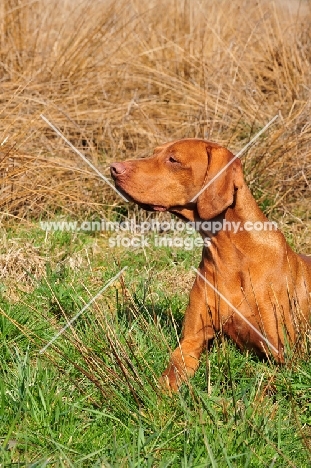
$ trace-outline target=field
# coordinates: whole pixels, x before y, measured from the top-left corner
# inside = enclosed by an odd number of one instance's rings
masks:
[[[126,246],[125,236],[131,241],[136,235],[102,230],[102,221],[168,222],[172,219],[166,214],[150,215],[125,202],[46,124],[45,116],[108,179],[110,162],[147,156],[157,144],[183,137],[201,137],[221,143],[236,154],[277,114],[278,118],[242,157],[245,177],[259,205],[271,220],[276,221],[294,250],[311,254],[311,92],[311,10],[309,1],[192,0],[50,0],[2,0],[0,7],[0,234],[2,242],[0,248],[0,467],[186,467],[309,467],[311,462],[311,393],[310,336],[306,336],[302,347],[295,350],[283,367],[238,351],[231,342],[219,335],[209,352],[203,355],[198,373],[173,396],[164,393],[157,382],[168,361],[170,351],[176,347],[187,300],[201,254],[200,248],[188,248],[186,242],[194,242],[197,234],[182,232],[179,238],[184,247],[155,246],[157,240],[171,233],[146,233],[146,246]]]

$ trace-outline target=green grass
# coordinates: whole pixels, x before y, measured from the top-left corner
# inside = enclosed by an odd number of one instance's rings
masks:
[[[46,274],[40,278],[32,278],[32,287],[26,291],[16,283],[14,299],[10,296],[7,282],[14,282],[14,278],[4,279],[1,298],[0,399],[0,466],[107,467],[259,467],[309,466],[311,458],[311,363],[297,360],[286,366],[279,367],[238,351],[229,341],[218,339],[208,355],[204,355],[197,375],[172,398],[160,391],[157,380],[168,360],[170,349],[176,346],[189,291],[177,281],[200,259],[200,249],[189,251],[182,249],[137,249],[133,251],[120,248],[112,251],[107,246],[107,236],[57,232],[46,235],[36,226],[26,229],[10,230],[9,241],[18,238],[19,249],[28,242],[39,247],[39,255],[45,258]],[[122,281],[117,281],[89,308],[43,354],[38,351],[97,293],[123,266],[128,266]]]
[[[186,136],[212,139],[236,153],[280,110],[280,118],[242,158],[246,180],[262,210],[277,220],[291,245],[301,252],[310,252],[310,57],[311,17],[308,2],[207,0],[191,1],[82,0],[78,2],[4,0],[0,6],[0,48],[2,72],[0,139],[1,208],[0,281],[0,467],[253,467],[310,467],[311,455],[311,368],[309,360],[292,359],[282,368],[240,352],[228,341],[218,338],[207,356],[203,354],[197,375],[172,398],[162,393],[157,382],[168,361],[170,350],[176,348],[193,275],[192,266],[198,265],[202,249],[160,248],[149,247],[130,249],[109,246],[109,235],[97,232],[46,232],[27,220],[102,217],[121,222],[128,215],[138,216],[137,208],[121,206],[113,191],[101,182],[40,117],[42,113],[107,176],[110,162],[149,155],[161,143]],[[39,351],[126,265],[125,275],[105,291],[43,354]]]

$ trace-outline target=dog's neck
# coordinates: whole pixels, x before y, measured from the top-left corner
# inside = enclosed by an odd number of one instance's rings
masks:
[[[228,221],[239,221],[244,224],[248,222],[254,223],[259,222],[267,222],[268,220],[258,205],[246,184],[244,183],[242,187],[237,190],[236,191],[234,202],[225,212],[225,216]]]
[[[200,233],[202,237],[210,239],[210,247],[211,253],[218,252],[226,245],[235,245],[238,249],[243,251],[247,243],[248,247],[254,243],[258,249],[258,244],[264,244],[267,239],[267,235],[271,240],[271,235],[275,234],[276,226],[268,220],[257,204],[246,184],[242,184],[244,185],[236,191],[234,203],[213,219],[207,221],[201,220],[201,224]]]

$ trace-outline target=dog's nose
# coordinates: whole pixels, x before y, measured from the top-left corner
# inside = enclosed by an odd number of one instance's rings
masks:
[[[119,162],[111,164],[110,169],[110,170],[112,177],[116,177],[125,173],[126,169],[126,168],[125,164],[121,162]]]

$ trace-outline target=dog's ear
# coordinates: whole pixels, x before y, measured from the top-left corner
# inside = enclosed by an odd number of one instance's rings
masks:
[[[201,219],[208,220],[213,218],[224,211],[228,207],[233,204],[235,190],[242,186],[244,179],[240,159],[238,158],[229,164],[234,157],[232,153],[226,149],[221,147],[217,148],[208,146],[206,148],[208,159],[207,175],[204,182],[204,186],[208,185],[206,189],[200,194],[197,200],[197,207],[198,213]]]

